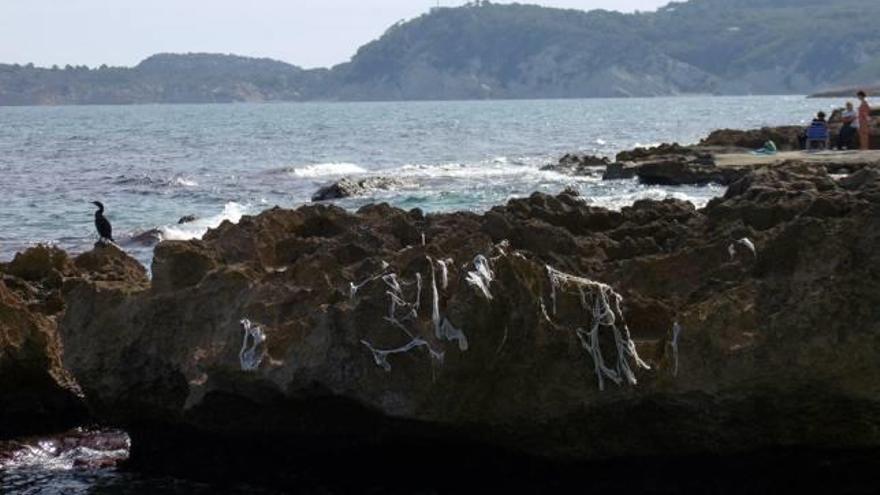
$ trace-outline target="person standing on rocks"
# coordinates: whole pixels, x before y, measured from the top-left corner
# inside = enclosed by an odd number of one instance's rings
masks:
[[[858,115],[855,111],[852,102],[847,102],[846,107],[842,115],[842,126],[839,132],[837,147],[842,150],[852,149],[854,140],[858,130]]]
[[[863,91],[859,91],[857,95],[861,102],[858,113],[857,125],[861,150],[870,150],[870,116],[871,108],[867,100],[867,94]]]

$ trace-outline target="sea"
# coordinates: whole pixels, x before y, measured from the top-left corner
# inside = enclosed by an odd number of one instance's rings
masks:
[[[372,202],[387,202],[406,209],[419,208],[427,212],[481,211],[536,191],[555,193],[574,186],[591,204],[618,209],[644,198],[678,198],[702,206],[725,191],[721,186],[658,187],[641,185],[635,180],[602,181],[600,175],[574,177],[540,169],[570,152],[612,157],[622,150],[668,142],[695,143],[714,129],[806,124],[816,112],[841,106],[843,101],[790,96],[692,97],[562,100],[98,106],[0,107],[0,261],[9,261],[18,251],[39,243],[57,245],[74,253],[89,250],[97,239],[93,224],[93,201],[103,201],[118,243],[149,267],[153,247],[132,241],[137,235],[154,229],[163,239],[194,240],[225,221],[234,222],[276,205],[292,208],[309,203],[317,189],[343,177],[381,176],[404,179],[405,187],[336,202],[351,210]],[[117,469],[114,462],[126,455],[116,447],[101,451],[65,439],[83,434],[68,434],[0,443],[0,493],[30,494],[145,493],[265,493],[256,487],[217,487],[184,480],[152,477]],[[120,433],[97,431],[94,436],[112,438]],[[181,224],[177,220],[189,214],[197,220]]]

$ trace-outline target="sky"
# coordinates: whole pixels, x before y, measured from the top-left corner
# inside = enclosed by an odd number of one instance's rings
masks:
[[[33,63],[39,66],[89,65],[132,66],[152,54],[163,52],[209,52],[273,58],[308,68],[327,67],[347,61],[360,46],[378,37],[393,23],[420,15],[436,5],[447,6],[463,5],[465,1],[431,0],[0,0],[0,63]],[[520,3],[535,3],[548,6],[588,10],[600,8],[630,12],[634,10],[649,11],[666,4],[669,0],[520,0]],[[493,3],[511,3],[497,0]]]

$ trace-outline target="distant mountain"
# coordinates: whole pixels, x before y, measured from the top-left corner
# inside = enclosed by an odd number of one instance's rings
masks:
[[[310,98],[309,88],[324,78],[327,70],[307,71],[292,65],[268,59],[258,59],[227,55],[203,54],[162,54],[152,56],[133,68],[101,67],[95,70],[86,67],[40,68],[29,66],[0,65],[0,104],[11,105],[173,103],[198,103],[221,102],[303,100]]]
[[[274,60],[210,54],[156,55],[131,68],[36,68],[32,66],[0,65],[0,105],[179,102],[545,98],[695,94],[759,94],[811,93],[835,87],[849,87],[880,82],[880,2],[874,0],[692,0],[671,3],[655,12],[630,14],[602,11],[585,12],[515,4],[502,6],[479,1],[459,8],[437,8],[420,17],[391,27],[382,37],[360,48],[351,61],[329,69],[307,70]]]

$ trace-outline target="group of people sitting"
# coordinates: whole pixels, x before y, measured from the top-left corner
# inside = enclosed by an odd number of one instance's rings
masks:
[[[836,144],[838,149],[857,149],[866,150],[870,149],[870,118],[871,108],[867,100],[867,94],[861,90],[857,95],[860,101],[860,105],[857,112],[851,102],[846,102],[846,107],[841,116],[841,126]],[[825,112],[820,111],[805,132],[804,138],[806,150],[827,149],[831,148],[831,134]]]

